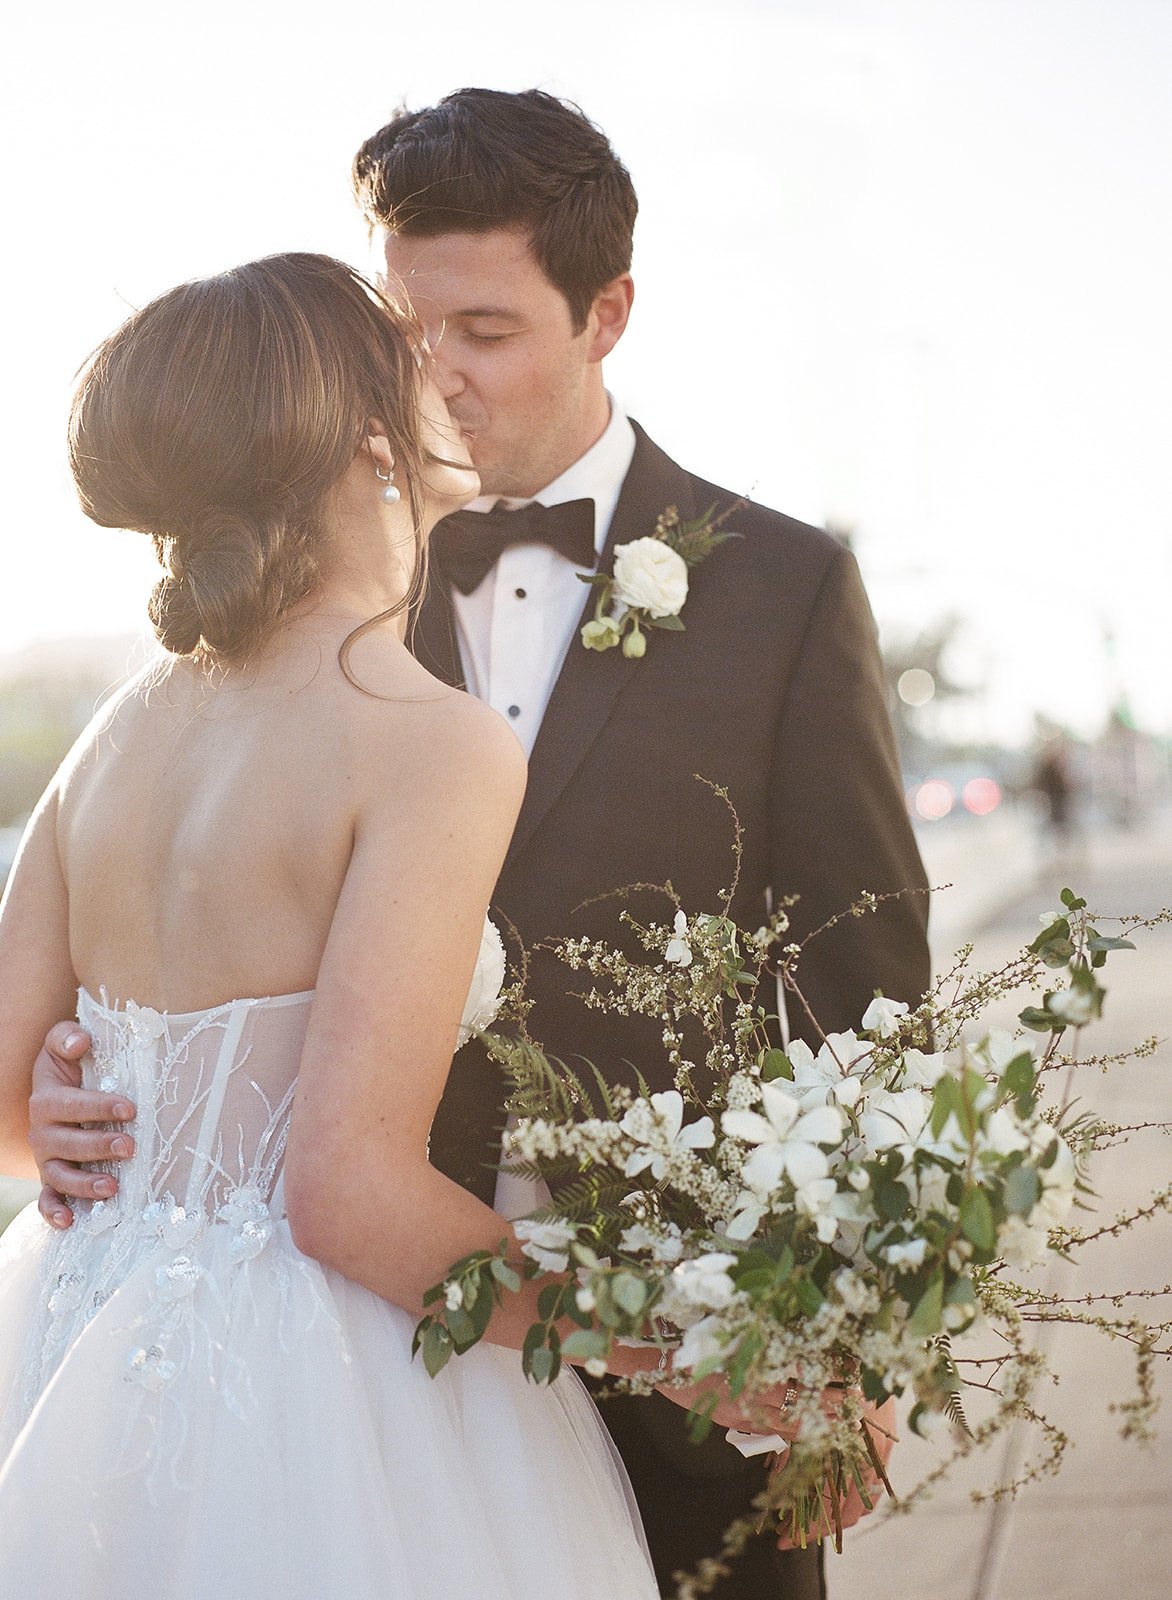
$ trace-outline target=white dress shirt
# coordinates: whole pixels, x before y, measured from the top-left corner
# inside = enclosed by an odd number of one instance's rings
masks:
[[[492,706],[510,723],[527,754],[531,754],[542,720],[567,651],[574,640],[588,591],[576,574],[584,570],[546,546],[525,543],[506,550],[478,587],[467,595],[452,591],[460,659],[468,690]],[[582,457],[532,499],[546,507],[588,497],[595,504],[595,552],[600,556],[635,447],[635,432],[623,411],[611,400],[610,419],[601,437]],[[516,510],[530,500],[483,497],[471,503],[469,510],[484,511],[499,503]]]

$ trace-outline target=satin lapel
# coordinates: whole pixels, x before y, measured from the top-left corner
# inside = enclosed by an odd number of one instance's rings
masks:
[[[455,618],[448,584],[434,574],[430,579],[414,623],[414,631],[407,636],[412,653],[426,669],[444,682],[459,688],[465,687],[457,640]]]
[[[602,653],[586,650],[576,631],[549,701],[530,760],[528,786],[506,861],[506,866],[527,843],[576,772],[602,730],[621,691],[643,664],[625,657],[618,647]],[[612,571],[614,546],[653,534],[658,516],[668,505],[676,504],[685,518],[692,514],[690,478],[636,427],[636,449],[615,510],[599,569]],[[584,605],[578,628],[590,617],[595,601],[594,591],[584,588]]]

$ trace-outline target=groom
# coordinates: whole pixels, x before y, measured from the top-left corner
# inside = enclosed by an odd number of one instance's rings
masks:
[[[736,498],[674,464],[606,394],[601,363],[624,333],[633,297],[629,271],[636,200],[629,176],[604,136],[575,108],[544,94],[464,89],[425,111],[401,114],[367,141],[354,160],[355,191],[369,223],[383,235],[391,290],[408,296],[428,335],[447,402],[480,471],[484,498],[434,532],[431,581],[412,646],[428,669],[488,701],[510,722],[530,756],[529,786],[494,904],[532,948],[530,1029],[554,1055],[587,1057],[612,1077],[634,1062],[656,1089],[669,1087],[665,1051],[647,1020],[600,1015],[567,993],[568,975],[538,944],[552,935],[615,937],[620,902],[597,898],[622,885],[671,882],[689,911],[713,909],[733,870],[729,813],[695,774],[726,787],[743,829],[743,861],[731,914],[751,929],[765,921],[769,899],[794,894],[793,937],[801,940],[866,892],[912,891],[861,918],[845,917],[811,943],[799,968],[804,995],[824,1031],[855,1027],[875,990],[914,1002],[928,983],[925,883],[903,804],[873,625],[853,558],[828,535],[758,506],[737,506],[726,526],[738,534],[692,568],[679,631],[649,630],[643,656],[587,650],[579,634],[594,605],[577,574],[613,572],[617,547],[651,536],[667,507],[690,519]],[[720,1533],[763,1485],[763,1470],[715,1436],[699,1450],[686,1440],[684,1412],[660,1396],[602,1406],[635,1487],[660,1581],[718,1548]],[[502,1119],[500,1080],[475,1044],[459,1053],[432,1133],[432,1162],[491,1202]],[[780,1552],[762,1536],[714,1592],[718,1600],[806,1600],[824,1593],[816,1552]],[[67,1091],[40,1089],[38,1156],[72,1159]],[[624,902],[642,919],[665,916],[665,901],[648,894]],[[805,1013],[792,1016],[793,1032],[811,1034]]]

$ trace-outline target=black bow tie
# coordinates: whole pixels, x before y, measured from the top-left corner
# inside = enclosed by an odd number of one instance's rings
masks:
[[[506,549],[523,544],[547,545],[577,566],[591,570],[596,562],[594,503],[592,499],[581,499],[546,507],[535,502],[514,511],[496,508],[486,512],[460,511],[447,516],[434,528],[430,543],[431,554],[442,574],[465,595],[476,589]]]

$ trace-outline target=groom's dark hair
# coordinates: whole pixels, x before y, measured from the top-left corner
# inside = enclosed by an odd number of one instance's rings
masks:
[[[352,162],[353,191],[370,226],[413,237],[512,228],[528,232],[532,250],[545,275],[567,300],[576,332],[582,329],[597,291],[630,267],[637,202],[630,176],[603,133],[576,106],[537,89],[516,93],[465,87],[422,111],[402,111],[363,144]]]

